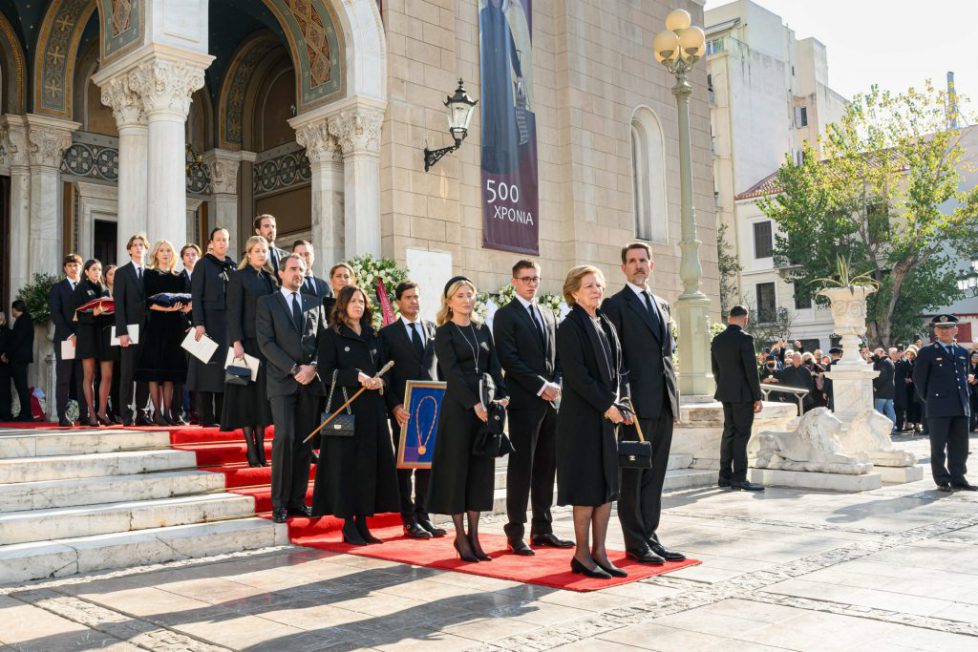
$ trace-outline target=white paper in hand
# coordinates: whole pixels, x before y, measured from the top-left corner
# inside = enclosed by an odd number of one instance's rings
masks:
[[[209,363],[214,354],[218,348],[218,344],[205,333],[199,342],[195,340],[195,329],[191,328],[181,344],[182,348],[186,350],[192,355],[200,360],[205,364]]]
[[[71,360],[75,359],[76,353],[76,348],[70,339],[66,339],[61,342],[60,346],[61,360]]]
[[[251,381],[255,382],[257,379],[258,370],[260,365],[260,360],[245,353],[243,357],[244,365],[250,369],[251,373]],[[224,368],[226,369],[235,361],[233,347],[229,347]],[[241,359],[238,359],[236,363],[241,364]]]
[[[139,344],[139,324],[127,324],[127,333],[130,339],[131,344]],[[110,346],[120,346],[120,343],[116,333],[116,327],[112,325],[110,332]]]

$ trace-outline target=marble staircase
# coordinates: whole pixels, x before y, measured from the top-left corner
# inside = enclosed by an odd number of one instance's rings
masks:
[[[90,431],[0,430],[0,585],[106,569],[127,567],[288,544],[287,527],[255,516],[253,498],[224,492],[224,475],[198,470],[194,452],[171,449],[168,432],[113,430]]]

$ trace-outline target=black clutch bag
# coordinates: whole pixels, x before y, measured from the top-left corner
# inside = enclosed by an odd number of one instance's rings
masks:
[[[229,385],[246,386],[251,382],[251,369],[244,365],[238,365],[230,364],[225,369],[225,383]]]
[[[631,409],[630,405],[627,404],[618,408],[633,418],[639,441],[618,441],[618,459],[620,468],[627,469],[652,469],[652,455],[653,451],[651,442],[646,441],[638,418]]]
[[[500,404],[493,402],[487,407],[488,419],[487,423],[482,426],[473,443],[472,454],[480,456],[494,458],[505,456],[515,450],[510,439],[504,432],[506,411]]]
[[[330,421],[322,428],[321,433],[324,436],[335,437],[353,437],[355,434],[355,417],[348,405],[345,413],[341,412],[333,415]],[[323,415],[323,422],[330,418],[334,393],[338,371],[334,371],[329,395],[326,404],[326,409]],[[345,403],[349,401],[347,390],[343,386],[342,391]]]

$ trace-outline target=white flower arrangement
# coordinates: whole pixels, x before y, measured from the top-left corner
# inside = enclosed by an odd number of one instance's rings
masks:
[[[397,305],[394,299],[394,292],[397,285],[402,282],[408,280],[408,270],[400,267],[393,260],[386,258],[375,258],[369,254],[349,260],[350,266],[354,269],[355,284],[369,294],[373,309],[373,325],[376,331],[383,325],[382,310],[377,292],[377,280],[382,282],[392,307],[395,317],[399,315]]]

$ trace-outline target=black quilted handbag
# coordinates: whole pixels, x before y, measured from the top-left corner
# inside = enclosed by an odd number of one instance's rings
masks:
[[[627,402],[624,406],[619,406],[620,411],[631,413],[639,440],[640,441],[618,441],[618,454],[619,466],[624,469],[652,469],[652,455],[653,451],[651,443],[645,439],[638,417]]]
[[[353,437],[355,434],[355,416],[348,405],[345,413],[339,413],[333,416],[331,420],[322,428],[321,433],[324,436],[337,437]],[[331,413],[333,396],[336,384],[337,371],[334,371],[332,382],[330,388],[330,393],[326,405],[326,409],[322,416],[322,420],[325,421],[329,418]],[[346,388],[341,389],[345,402],[349,400]]]

